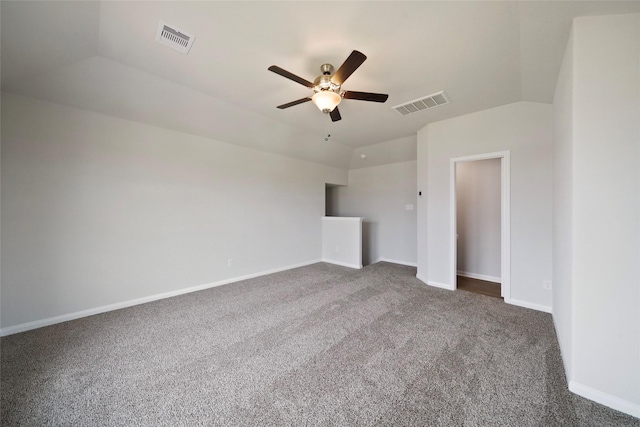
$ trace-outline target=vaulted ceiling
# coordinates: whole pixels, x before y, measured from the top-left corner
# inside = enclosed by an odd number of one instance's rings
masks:
[[[405,154],[393,153],[395,140],[399,151],[410,153],[412,145],[405,142],[420,128],[431,122],[518,101],[551,103],[558,72],[570,32],[571,20],[577,16],[640,12],[640,1],[592,1],[420,2],[391,1],[333,2],[53,2],[1,2],[1,40],[2,90],[52,102],[339,167],[348,167],[353,154],[384,143],[389,159],[402,159]],[[342,120],[334,123],[310,102],[281,111],[275,106],[310,95],[311,90],[266,70],[274,64],[313,82],[324,62],[338,67],[355,48],[369,57],[342,87],[348,90],[389,93],[386,104],[347,100],[340,104]],[[196,37],[188,56],[154,42],[158,22],[162,20]],[[444,89],[452,102],[444,106],[406,116],[398,115],[391,107]]]

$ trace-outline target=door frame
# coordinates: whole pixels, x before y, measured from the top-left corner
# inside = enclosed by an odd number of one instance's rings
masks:
[[[501,294],[505,302],[510,302],[511,295],[510,270],[510,163],[510,150],[451,158],[450,161],[450,244],[451,252],[450,256],[451,262],[451,274],[450,278],[453,290],[457,289],[457,210],[456,165],[459,163],[481,160],[496,159],[501,159]]]

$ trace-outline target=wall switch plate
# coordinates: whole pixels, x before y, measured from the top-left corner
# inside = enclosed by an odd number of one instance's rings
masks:
[[[552,288],[552,284],[551,280],[543,280],[543,288],[547,290],[551,290]]]
[[[412,204],[407,204],[406,203],[405,208],[407,211],[411,211],[414,210],[414,205]]]
[[[227,266],[229,267],[233,267],[234,263],[234,262],[233,258],[229,258],[227,261]]]

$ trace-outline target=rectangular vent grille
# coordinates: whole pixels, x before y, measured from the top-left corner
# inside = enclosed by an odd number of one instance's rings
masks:
[[[450,100],[444,91],[441,91],[412,101],[392,107],[391,108],[403,116],[421,111],[438,107],[450,103]]]
[[[189,52],[195,38],[196,37],[181,31],[174,27],[172,27],[160,20],[158,27],[155,40],[159,43],[185,54]]]

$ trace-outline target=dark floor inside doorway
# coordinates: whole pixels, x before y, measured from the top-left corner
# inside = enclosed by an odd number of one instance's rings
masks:
[[[457,276],[457,289],[481,294],[493,297],[501,298],[501,284],[493,282],[470,278],[461,276]]]

